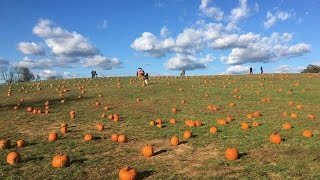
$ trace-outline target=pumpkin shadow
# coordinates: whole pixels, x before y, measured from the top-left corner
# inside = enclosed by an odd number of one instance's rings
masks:
[[[179,141],[179,145],[188,143],[189,142],[185,140],[180,142]]]
[[[146,171],[138,172],[137,177],[137,179],[145,179],[152,175],[154,172],[155,171],[149,170]]]
[[[154,156],[167,152],[167,150],[163,149],[154,153]]]
[[[239,158],[242,158],[248,155],[248,153],[244,152],[240,153],[239,154]]]
[[[39,143],[33,142],[29,143],[27,143],[27,146],[34,146],[38,144]]]
[[[99,137],[95,136],[94,138],[93,136],[93,140],[101,140],[103,138]]]
[[[32,162],[40,161],[44,159],[44,157],[42,156],[38,156],[40,157],[30,157],[25,159],[24,161],[29,162],[31,161]]]
[[[72,164],[81,164],[85,162],[86,161],[88,160],[84,158],[80,159],[75,159],[70,162]]]

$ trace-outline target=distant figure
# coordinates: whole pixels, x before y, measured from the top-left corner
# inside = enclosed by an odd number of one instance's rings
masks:
[[[97,78],[97,72],[93,70],[91,72],[92,78]]]
[[[144,76],[144,82],[147,86],[148,85],[149,77],[148,78],[148,74],[147,72]]]
[[[185,70],[182,70],[180,76],[185,76]]]
[[[139,79],[143,79],[145,74],[145,73],[142,68],[138,68],[137,75]]]
[[[261,65],[260,71],[261,69],[261,74],[263,74],[263,67]]]
[[[250,67],[250,74],[253,74],[253,69],[254,68]]]

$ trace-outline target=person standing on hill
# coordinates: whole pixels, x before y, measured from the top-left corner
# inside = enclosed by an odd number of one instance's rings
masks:
[[[250,74],[253,74],[253,69],[254,68],[250,67]]]
[[[263,67],[261,65],[260,71],[261,69],[261,74],[263,74]]]
[[[138,68],[137,75],[139,79],[143,79],[145,74],[145,73],[142,68]]]
[[[149,77],[148,73],[145,73],[144,78],[144,82],[147,86],[148,85]]]

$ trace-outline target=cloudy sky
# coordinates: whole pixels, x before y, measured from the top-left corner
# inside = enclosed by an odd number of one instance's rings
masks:
[[[134,75],[139,66],[151,75],[178,75],[180,70],[185,69],[187,75],[214,74],[239,74],[248,73],[249,67],[253,67],[255,73],[259,73],[261,65],[265,72],[298,72],[309,64],[320,64],[320,26],[318,22],[320,17],[320,0],[270,0],[266,1],[252,0],[118,0],[97,0],[93,1],[85,0],[54,0],[0,0],[0,66],[12,65],[29,67],[34,73],[39,75],[43,78],[53,75],[60,75],[64,77],[89,77],[92,69],[96,70],[100,76],[123,75]]]

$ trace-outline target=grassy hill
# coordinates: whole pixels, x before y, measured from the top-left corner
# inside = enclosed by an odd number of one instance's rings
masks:
[[[127,164],[136,169],[139,179],[199,179],[222,178],[269,178],[273,179],[296,178],[320,178],[320,155],[318,151],[320,147],[319,115],[320,111],[320,76],[316,74],[268,74],[262,75],[182,77],[151,77],[149,86],[142,86],[142,82],[134,77],[83,79],[21,83],[8,86],[0,86],[0,139],[9,138],[12,146],[0,151],[0,179],[6,179],[117,179],[119,170]],[[53,157],[60,152],[68,154],[72,163],[67,168],[53,168],[51,164]],[[11,151],[17,151],[21,156],[22,162],[11,166],[6,161],[6,156]],[[225,150],[229,147],[235,147],[239,152],[239,159],[232,161],[225,159]],[[155,155],[149,158],[141,155],[141,150],[147,143],[154,146]],[[110,136],[115,133],[127,135],[127,143],[112,142]],[[270,143],[268,136],[275,132],[280,133],[283,141],[279,144]],[[185,120],[200,120],[203,125],[194,127],[186,126]],[[48,134],[54,131],[58,133],[58,141],[48,143]],[[217,124],[217,119],[225,119],[229,114],[234,119],[226,125]],[[163,127],[150,126],[149,122],[159,118],[163,121]],[[178,136],[181,143],[177,146],[170,146],[171,136]],[[41,115],[25,111],[27,107],[42,109]],[[25,147],[17,148],[15,142],[22,138],[28,143]],[[69,128],[65,135],[60,132],[60,123],[67,123]],[[109,114],[118,114],[120,118],[118,123],[108,119]],[[193,135],[191,139],[183,139],[183,132],[189,129]],[[249,120],[247,114],[260,111],[261,116]],[[314,137],[308,138],[302,136],[303,130],[311,130]],[[82,138],[90,132],[95,139],[87,142]],[[281,126],[287,122],[293,125],[292,129],[284,130]],[[97,131],[96,123],[103,123],[104,131]],[[251,127],[245,130],[239,125],[246,121]],[[213,125],[219,130],[212,135],[209,130]],[[73,109],[76,113],[75,119],[71,119],[69,113]],[[45,101],[49,101],[49,112],[45,113]],[[217,111],[208,110],[208,104],[217,107]],[[176,118],[177,124],[168,123],[171,118]],[[290,117],[295,111],[297,118]],[[174,106],[178,112],[171,112]],[[254,127],[253,122],[261,125]],[[11,96],[7,95],[11,88]],[[229,106],[232,102],[236,106]],[[287,112],[287,117],[282,113]],[[293,104],[289,105],[290,100]],[[106,105],[109,109],[105,110]]]

